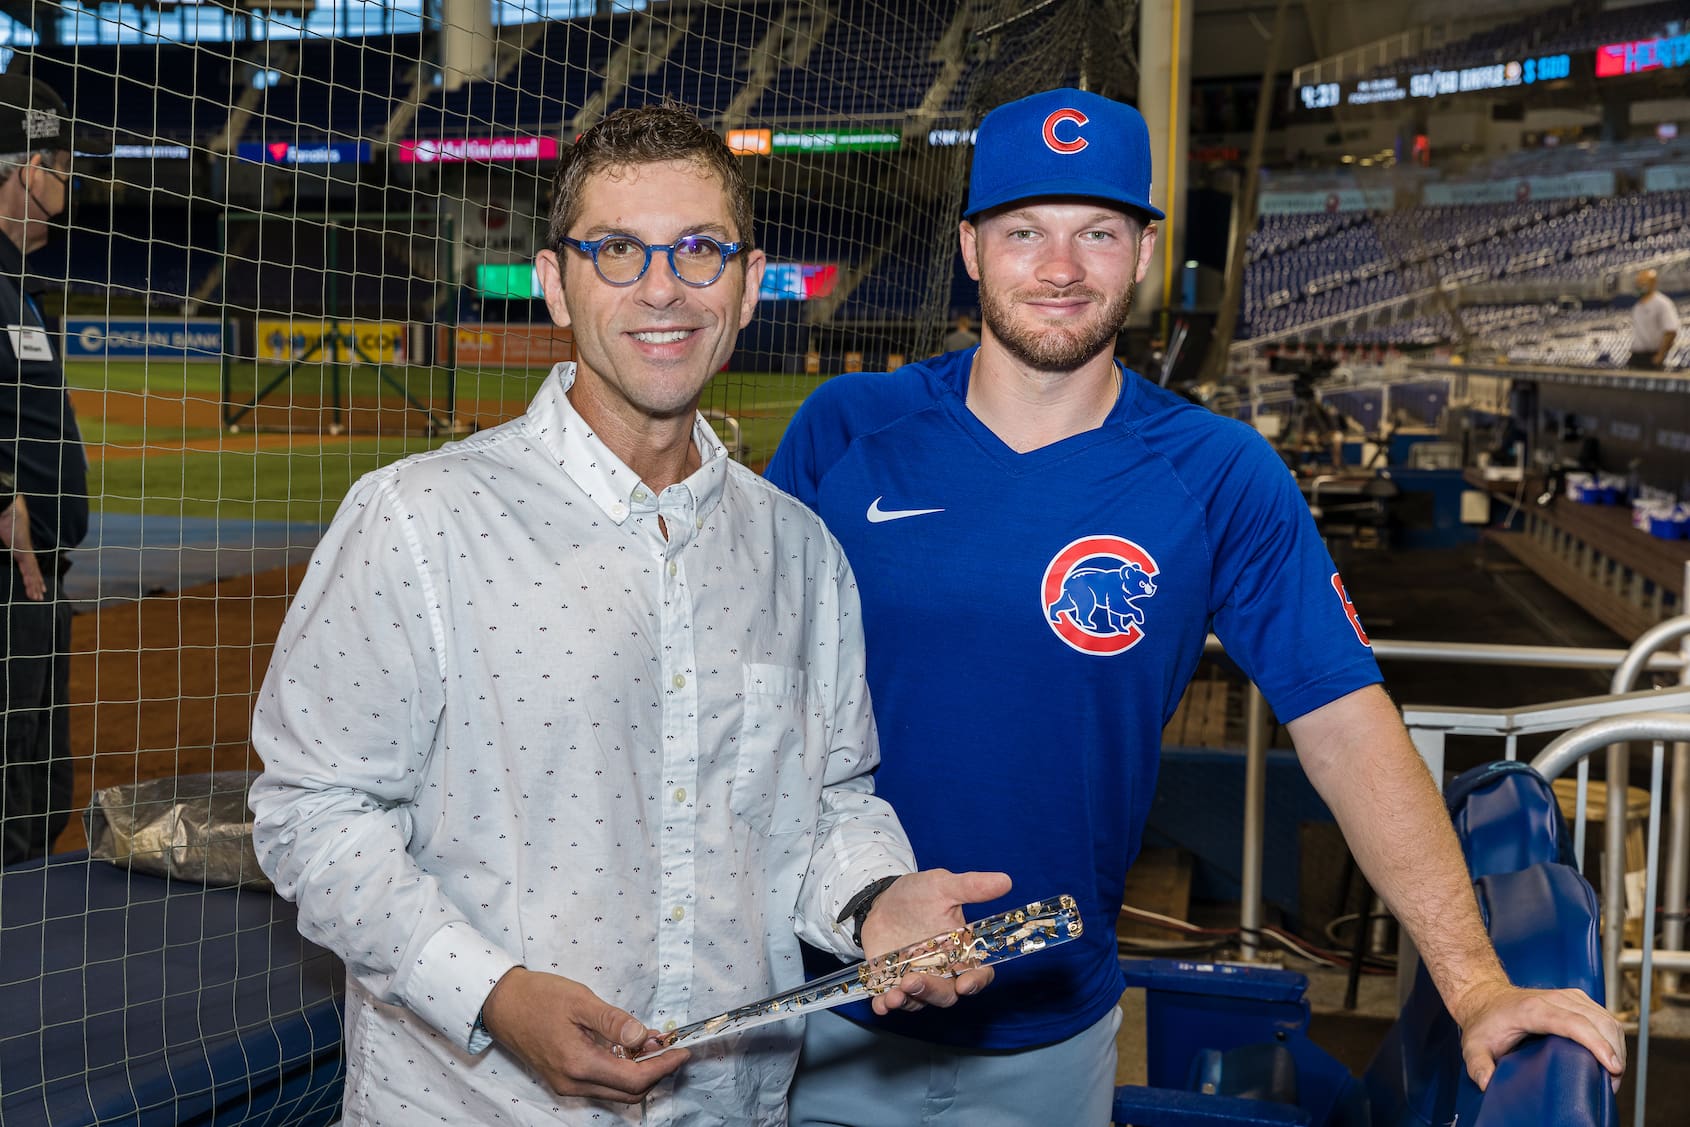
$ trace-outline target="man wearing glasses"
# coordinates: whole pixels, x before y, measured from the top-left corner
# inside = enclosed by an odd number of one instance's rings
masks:
[[[55,325],[49,322],[25,273],[23,256],[42,247],[59,227],[70,197],[71,121],[64,102],[49,87],[20,73],[0,75],[0,319],[5,331],[0,346],[0,496],[0,549],[9,557],[3,604],[6,643],[0,722],[3,732],[3,792],[0,808],[4,864],[45,856],[69,819],[74,781],[69,742],[70,605],[60,596],[60,582],[69,564],[66,552],[81,542],[88,528],[87,461],[66,385]]]
[[[668,106],[618,111],[584,134],[564,160],[554,187],[548,248],[536,260],[550,314],[573,334],[579,360],[554,368],[524,417],[363,478],[326,533],[281,633],[252,725],[267,770],[251,791],[258,856],[282,893],[298,901],[301,931],[348,963],[346,1122],[781,1124],[800,1032],[790,1022],[634,1063],[652,1036],[800,984],[799,937],[847,959],[909,943],[963,923],[962,905],[1008,892],[1003,874],[916,872],[902,827],[869,782],[878,760],[853,578],[838,545],[812,513],[730,460],[696,406],[753,310],[765,257],[754,245],[746,184],[727,146],[688,113]],[[876,1008],[948,1005],[990,980],[984,968],[951,980],[909,975]]]

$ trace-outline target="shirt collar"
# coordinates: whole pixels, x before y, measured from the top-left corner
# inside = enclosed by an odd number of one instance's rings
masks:
[[[575,380],[575,363],[563,362],[556,364],[528,409],[529,419],[561,470],[618,526],[636,511],[692,517],[699,525],[719,502],[727,473],[728,452],[702,414],[695,415],[693,438],[702,459],[699,469],[658,497],[618,456],[611,451],[582,418],[566,395]]]

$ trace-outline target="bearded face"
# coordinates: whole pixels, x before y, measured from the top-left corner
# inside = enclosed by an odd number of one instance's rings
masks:
[[[1124,211],[1095,203],[1039,202],[983,217],[977,225],[963,224],[964,259],[979,282],[982,319],[988,332],[1020,363],[1037,370],[1055,372],[1074,370],[1111,349],[1127,318],[1153,235]]]
[[[1101,353],[1112,351],[1115,339],[1126,322],[1136,290],[1136,281],[1130,281],[1113,298],[1087,286],[1077,286],[1063,290],[1027,287],[1011,291],[999,290],[984,271],[980,280],[980,301],[983,320],[994,337],[1022,364],[1041,371],[1057,372],[1074,370]],[[1051,322],[1026,312],[1035,302],[1074,298],[1082,299],[1092,307],[1090,313],[1071,324]]]

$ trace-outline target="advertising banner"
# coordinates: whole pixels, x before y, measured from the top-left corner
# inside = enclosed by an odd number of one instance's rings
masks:
[[[476,291],[481,297],[499,299],[530,299],[544,297],[535,266],[527,262],[510,264],[494,264],[482,263],[475,266]]]
[[[1257,214],[1274,214],[1333,213],[1366,210],[1391,210],[1395,205],[1395,191],[1391,188],[1338,188],[1333,190],[1263,191],[1258,196]]]
[[[1428,183],[1422,191],[1422,204],[1433,206],[1442,206],[1538,200],[1552,200],[1585,197],[1603,197],[1615,195],[1615,174],[1610,170],[1589,171],[1497,181]]]
[[[771,135],[772,152],[806,152],[897,151],[901,146],[901,133],[896,129],[831,129],[798,132],[792,131],[776,131]]]
[[[561,149],[556,137],[529,137],[501,136],[440,139],[408,139],[399,141],[398,156],[401,163],[451,163],[556,160]]]
[[[1645,169],[1643,182],[1645,191],[1664,191],[1690,189],[1690,164],[1649,166]]]
[[[189,160],[192,154],[188,146],[184,145],[163,143],[164,144],[114,144],[109,155],[113,160],[132,159],[154,160],[158,159],[179,160]]]
[[[225,349],[223,326],[217,319],[113,319],[89,317],[68,317],[63,320],[64,340],[63,355],[68,359],[169,359],[207,361],[219,360]]]
[[[256,323],[256,356],[260,361],[287,362],[302,360],[313,363],[349,363],[402,364],[406,362],[406,327],[403,322],[348,320],[295,319],[258,319]]]
[[[831,296],[838,282],[839,271],[837,264],[767,262],[760,287],[759,300],[813,300]]]
[[[1690,65],[1690,33],[1682,33],[1659,38],[1602,45],[1596,50],[1595,73],[1598,78],[1636,74],[1659,69],[1671,69]]]
[[[256,163],[293,166],[308,165],[364,164],[372,162],[372,145],[367,142],[333,141],[302,145],[281,141],[271,142],[239,142],[236,154],[239,159]]]
[[[895,128],[869,129],[857,128],[792,131],[748,128],[727,130],[726,141],[730,149],[739,155],[769,155],[773,153],[802,152],[824,153],[835,152],[896,151],[902,147],[901,132]]]
[[[575,359],[572,335],[568,330],[549,324],[462,325],[456,328],[457,368],[549,368],[552,364]],[[452,330],[442,327],[440,331],[441,357],[445,356],[446,334]]]

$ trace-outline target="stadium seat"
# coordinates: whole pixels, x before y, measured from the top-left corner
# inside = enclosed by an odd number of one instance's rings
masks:
[[[1211,1124],[1305,1124],[1315,1127],[1363,1127],[1367,1122],[1363,1090],[1345,1068],[1308,1038],[1307,976],[1275,968],[1163,960],[1122,960],[1128,986],[1146,990],[1147,1086],[1125,1085],[1116,1088],[1114,1119],[1141,1127]]]

